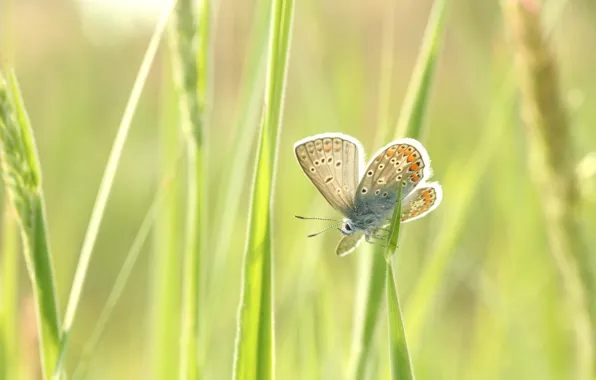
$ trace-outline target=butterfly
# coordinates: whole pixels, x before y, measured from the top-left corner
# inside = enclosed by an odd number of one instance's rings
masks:
[[[414,139],[406,138],[393,141],[377,151],[364,171],[363,150],[361,143],[353,137],[339,133],[326,133],[305,138],[294,144],[295,155],[303,171],[331,206],[344,216],[344,220],[308,237],[317,235],[330,228],[342,225],[338,229],[343,235],[336,249],[337,255],[343,256],[353,251],[364,238],[367,242],[377,244],[371,239],[382,238],[381,233],[389,223],[396,202],[398,185],[402,185],[401,199],[402,205],[401,222],[407,222],[423,217],[438,207],[442,199],[442,189],[438,182],[426,182],[432,175],[428,153],[422,144]],[[334,220],[322,218],[308,218],[296,216],[301,219]]]

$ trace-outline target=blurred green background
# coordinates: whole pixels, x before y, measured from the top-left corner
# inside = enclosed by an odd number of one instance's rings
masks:
[[[407,331],[416,323],[416,331],[409,341],[418,379],[572,379],[573,335],[561,280],[549,251],[537,186],[531,181],[526,149],[526,135],[516,107],[500,106],[512,59],[498,1],[456,0],[451,5],[423,140],[431,157],[436,179],[444,186],[444,203],[427,218],[405,225],[396,266],[398,287]],[[278,156],[274,233],[276,361],[278,379],[345,379],[350,356],[359,275],[371,251],[360,248],[344,259],[334,256],[339,234],[331,231],[311,241],[305,236],[326,226],[324,222],[295,220],[294,214],[338,218],[302,173],[293,156],[292,145],[297,140],[321,132],[344,132],[361,140],[367,152],[376,150],[375,132],[379,123],[383,28],[391,8],[389,0],[297,0],[283,126]],[[0,1],[0,55],[15,65],[39,149],[60,304],[63,312],[86,228],[110,147],[162,3],[156,0],[120,2],[4,0]],[[211,115],[206,130],[208,205],[208,242],[203,257],[207,298],[203,310],[204,350],[202,354],[206,379],[230,378],[255,141],[251,132],[243,143],[251,147],[249,171],[236,181],[229,181],[236,138],[246,128],[255,128],[259,114],[246,116],[247,94],[260,94],[260,86],[247,84],[255,0],[222,0],[215,3],[213,38]],[[164,129],[177,128],[168,47],[165,38],[137,110],[101,229],[74,328],[66,366],[70,371],[76,364],[142,220],[164,175],[164,162],[178,154],[165,153]],[[160,250],[153,237],[148,242],[91,362],[89,379],[141,379],[150,374],[154,257],[161,254],[180,261],[180,253]],[[579,162],[596,147],[596,3],[590,0],[570,0],[553,30],[552,47],[559,64],[563,96],[567,102],[573,130],[574,159]],[[390,123],[395,123],[416,58],[432,1],[401,0],[396,3],[390,109]],[[29,283],[23,262],[20,271],[20,329],[18,334],[22,358],[35,357],[34,322]],[[590,252],[596,252],[596,182],[589,175],[581,184],[583,233]],[[420,280],[436,254],[444,258],[426,310],[413,316],[408,312]],[[377,333],[374,378],[387,377],[385,316]],[[241,202],[231,218],[221,220],[229,186],[244,188]],[[232,228],[229,249],[222,253],[221,226]]]

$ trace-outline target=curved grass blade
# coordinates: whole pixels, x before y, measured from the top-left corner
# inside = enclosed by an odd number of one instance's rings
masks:
[[[18,245],[17,225],[13,213],[9,198],[5,197],[3,213],[1,233],[2,241],[1,248],[2,260],[0,260],[0,346],[0,378],[11,379],[18,379],[20,360],[18,353],[18,336],[17,338],[18,324],[17,320],[18,310],[19,272],[20,267],[18,259],[19,250]]]
[[[4,182],[13,207],[14,207],[22,238],[25,260],[34,295],[39,333],[41,370],[43,379],[49,379],[52,375],[58,354],[60,339],[59,316],[52,259],[49,244],[45,214],[45,206],[41,184],[41,175],[35,142],[30,124],[18,86],[15,74],[11,71],[8,84],[0,73],[0,157]]]
[[[155,220],[158,212],[168,194],[171,190],[171,184],[173,183],[176,172],[180,162],[180,157],[174,163],[167,173],[155,195],[153,200],[142,222],[125,259],[103,309],[96,323],[92,333],[85,345],[82,352],[82,356],[73,373],[73,380],[85,378],[88,367],[97,346],[109,319],[120,297],[129,278],[133,268],[140,254]]]
[[[291,29],[293,16],[293,0],[273,0],[271,7],[267,73],[267,83],[260,130],[260,140],[257,152],[256,170],[253,184],[247,245],[244,257],[241,296],[238,313],[238,325],[235,348],[233,376],[234,380],[270,379],[274,378],[274,352],[272,274],[272,254],[271,239],[273,192],[273,180],[275,171],[277,143],[281,128],[283,109],[283,96],[285,88]]]
[[[176,1],[167,7],[157,25],[150,41],[134,84],[112,147],[93,209],[79,258],[65,314],[65,318],[62,326],[63,336],[61,343],[59,360],[56,366],[56,372],[61,367],[67,346],[69,334],[75,317],[94,246],[116,173],[119,162],[135,111],[154,59],[158,49],[161,38],[165,30],[169,16]]]

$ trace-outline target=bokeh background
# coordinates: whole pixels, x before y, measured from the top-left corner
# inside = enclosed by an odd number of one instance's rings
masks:
[[[422,140],[431,157],[436,179],[444,185],[444,203],[428,217],[405,226],[396,265],[398,287],[407,331],[416,328],[410,342],[417,379],[572,379],[573,333],[560,276],[550,255],[537,186],[531,181],[525,131],[514,102],[507,107],[506,79],[513,63],[498,1],[453,0]],[[383,145],[374,139],[380,122],[395,123],[413,69],[432,1],[428,0],[400,0],[392,7],[388,0],[296,0],[292,48],[277,171],[274,242],[277,375],[281,379],[343,379],[347,374],[351,352],[352,327],[358,317],[359,280],[372,251],[362,248],[346,258],[337,258],[334,252],[339,236],[334,230],[311,240],[305,236],[326,226],[324,222],[296,220],[293,215],[339,217],[303,175],[291,150],[294,141],[319,132],[344,132],[360,139],[369,153]],[[0,54],[16,67],[39,150],[60,305],[64,309],[80,248],[109,151],[151,33],[165,3],[157,0],[102,1],[98,0],[1,0],[0,5]],[[211,112],[206,130],[208,205],[208,243],[203,253],[205,304],[202,312],[204,337],[202,358],[207,379],[230,378],[254,152],[258,105],[263,76],[250,77],[254,46],[263,45],[253,27],[256,5],[253,0],[218,0],[214,14]],[[124,259],[160,183],[180,150],[175,143],[176,110],[166,37],[154,65],[136,113],[101,230],[72,335],[66,369],[75,367]],[[144,379],[151,372],[156,264],[165,257],[180,266],[183,213],[160,216],[92,360],[88,379]],[[571,0],[552,29],[552,47],[559,64],[563,97],[569,109],[575,159],[585,174],[595,165],[587,155],[596,150],[596,3],[590,0]],[[20,355],[26,363],[35,359],[34,320],[29,281],[22,261],[19,269]],[[586,174],[581,181],[582,234],[591,253],[596,253],[596,179]],[[374,378],[387,377],[387,332],[384,319],[377,333]],[[388,57],[393,60],[390,109],[380,109],[381,65]],[[250,151],[247,167],[232,179],[237,136]],[[395,12],[392,52],[387,53],[382,42],[388,12]],[[242,189],[239,206],[225,214],[229,188]],[[180,249],[164,249],[159,241],[160,227],[172,234]],[[420,294],[420,282],[438,254],[442,261],[433,264],[435,281]],[[415,303],[427,303],[422,312],[409,312]],[[179,180],[173,194],[183,194],[184,182]],[[32,363],[24,364],[23,379],[31,372]]]

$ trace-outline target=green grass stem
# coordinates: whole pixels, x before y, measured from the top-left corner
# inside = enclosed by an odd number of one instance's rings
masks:
[[[285,87],[293,16],[293,0],[273,0],[271,5],[266,90],[264,99],[255,173],[253,185],[247,245],[244,257],[241,296],[238,313],[238,325],[234,357],[233,379],[238,380],[260,379],[265,380],[274,378],[275,359],[273,321],[273,301],[272,244],[271,240],[273,192],[277,147],[283,112],[283,99]]]
[[[174,47],[174,73],[178,87],[182,129],[187,139],[187,169],[186,232],[184,253],[183,306],[179,378],[193,380],[200,378],[200,365],[199,348],[200,330],[199,311],[201,304],[201,248],[205,246],[204,226],[201,222],[206,209],[206,201],[204,181],[205,173],[204,131],[207,118],[207,103],[208,91],[211,8],[211,3],[206,0],[196,3],[190,0],[179,0],[175,11],[175,35],[172,39]]]

